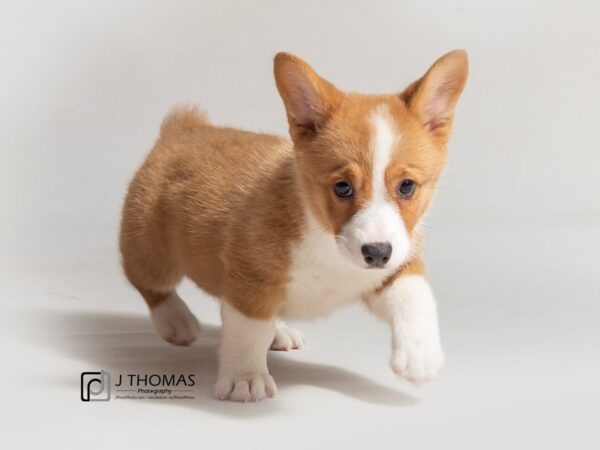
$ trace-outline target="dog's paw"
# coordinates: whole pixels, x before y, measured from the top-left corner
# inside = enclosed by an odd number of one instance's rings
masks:
[[[277,393],[277,388],[272,376],[266,373],[251,374],[239,375],[235,377],[220,375],[215,386],[215,396],[220,400],[227,400],[241,402],[256,402],[269,397],[275,397]]]
[[[270,349],[277,351],[285,351],[301,349],[305,346],[305,338],[301,332],[284,324],[277,327],[275,337]]]
[[[155,328],[159,335],[166,341],[172,344],[182,346],[191,344],[196,338],[200,329],[200,325],[198,321],[185,304],[175,293],[151,309],[151,318]]]
[[[393,371],[398,375],[403,377],[412,383],[417,384],[421,384],[430,381],[440,372],[443,367],[445,358],[438,338],[421,340],[413,339],[405,339],[399,347],[393,350],[390,364]]]

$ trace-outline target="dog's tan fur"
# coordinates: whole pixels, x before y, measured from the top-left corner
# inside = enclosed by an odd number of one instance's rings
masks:
[[[438,60],[426,75],[401,93],[375,96],[341,92],[320,77],[305,63],[292,55],[280,54],[275,59],[276,82],[287,109],[292,141],[278,137],[211,125],[204,114],[193,108],[179,108],[165,118],[156,144],[131,183],[124,206],[120,242],[124,269],[129,280],[142,294],[152,308],[170,295],[183,276],[187,276],[205,291],[228,302],[248,317],[265,319],[274,316],[285,300],[292,245],[301,239],[305,230],[304,203],[309,204],[321,226],[334,235],[371,196],[371,156],[368,152],[369,126],[368,118],[371,112],[384,106],[402,137],[385,175],[385,183],[392,199],[399,182],[408,176],[418,184],[416,195],[410,200],[397,198],[396,205],[417,247],[418,242],[417,223],[429,205],[445,160],[445,146],[450,132],[453,110],[466,78],[466,55],[458,50]],[[295,106],[299,76],[317,92],[310,109],[315,119],[307,122]],[[424,273],[424,267],[417,253],[383,283],[382,289],[403,272]],[[352,180],[357,195],[350,199],[340,199],[333,193],[332,184],[341,179]],[[447,114],[442,117],[433,114],[430,99],[441,93],[445,95]]]

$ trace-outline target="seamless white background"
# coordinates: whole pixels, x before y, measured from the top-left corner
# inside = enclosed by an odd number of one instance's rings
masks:
[[[441,448],[597,448],[600,296],[600,82],[600,11],[593,1],[368,1],[54,1],[4,1],[0,6],[0,341],[2,438],[8,448],[138,447],[161,448],[179,443],[202,448],[338,448]],[[285,135],[288,126],[272,77],[272,56],[282,50],[298,54],[341,89],[369,92],[396,92],[421,75],[438,56],[455,48],[466,48],[470,56],[470,80],[458,108],[446,174],[427,223],[426,248],[431,280],[440,305],[441,327],[449,365],[439,379],[419,389],[395,378],[387,366],[389,346],[386,328],[357,306],[327,319],[299,326],[308,337],[307,350],[271,357],[272,370],[281,390],[279,399],[254,405],[220,403],[209,396],[216,373],[217,307],[187,283],[181,293],[203,322],[210,324],[194,346],[185,350],[168,346],[152,332],[143,303],[121,276],[116,242],[119,212],[126,185],[156,137],[161,116],[177,101],[196,102],[207,110],[213,122]],[[182,403],[119,401],[86,405],[79,400],[79,373],[102,368],[116,372],[194,372],[199,378],[195,401]]]

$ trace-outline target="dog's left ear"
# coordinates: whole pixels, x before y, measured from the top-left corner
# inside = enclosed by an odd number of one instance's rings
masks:
[[[329,82],[321,77],[305,62],[296,56],[286,53],[278,53],[274,60],[274,71],[277,87],[286,108],[292,139],[309,138],[317,134],[327,121],[341,100],[343,94],[339,91]]]
[[[437,140],[443,144],[447,142],[450,135],[454,112],[458,99],[466,83],[468,72],[468,62],[467,53],[463,50],[456,50],[446,54],[437,60],[422,78],[410,85],[399,95],[408,107],[419,119],[426,130]]]

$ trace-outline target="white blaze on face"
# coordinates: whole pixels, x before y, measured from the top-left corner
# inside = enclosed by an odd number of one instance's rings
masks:
[[[401,138],[400,134],[396,131],[390,118],[386,107],[378,107],[371,116],[372,135],[370,142],[370,150],[373,160],[371,178],[373,195],[369,203],[359,210],[347,224],[345,224],[337,238],[338,246],[341,252],[361,267],[368,267],[362,255],[361,248],[364,244],[381,243],[389,243],[392,247],[392,254],[386,267],[393,268],[401,264],[406,258],[410,249],[410,240],[403,220],[394,200],[390,198],[385,183],[385,171],[391,159],[392,151]]]

